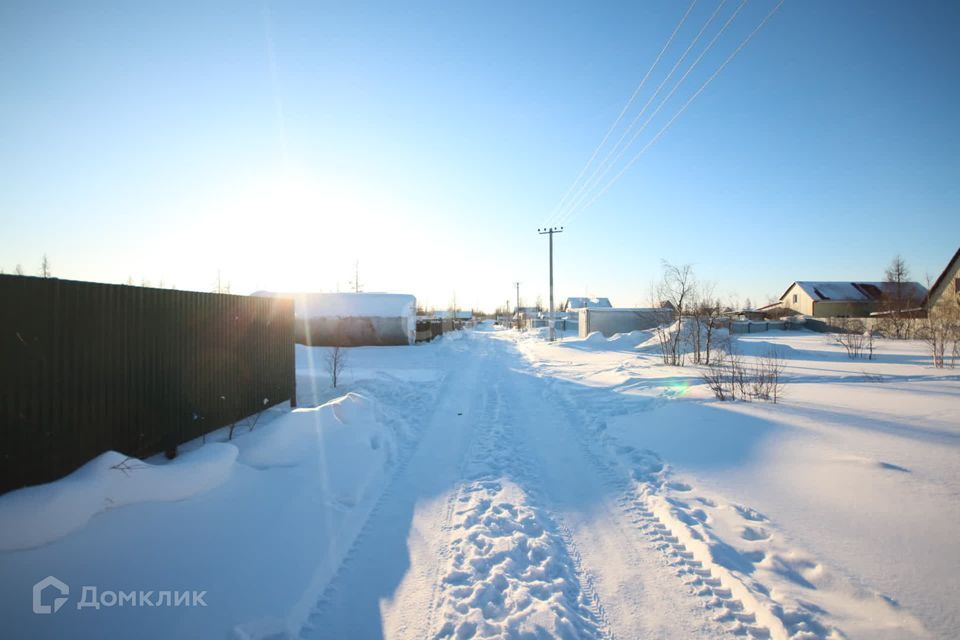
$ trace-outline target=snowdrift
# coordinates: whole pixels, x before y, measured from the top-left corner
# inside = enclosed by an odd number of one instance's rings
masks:
[[[0,550],[24,549],[46,544],[81,528],[96,514],[109,509],[142,502],[181,500],[219,486],[229,475],[238,454],[237,447],[227,443],[212,443],[186,453],[167,464],[155,465],[112,451],[105,452],[66,477],[54,482],[13,491],[0,497],[0,520],[4,525],[0,530]]]
[[[598,331],[592,332],[584,338],[564,340],[561,344],[566,347],[595,351],[609,350],[611,351],[632,349],[650,340],[653,336],[652,330],[637,330],[626,333],[618,333],[608,338]]]
[[[395,434],[378,421],[373,401],[359,394],[350,393],[316,408],[296,410],[282,419],[268,425],[261,431],[254,431],[236,442],[241,449],[239,461],[253,467],[262,468],[305,465],[323,476],[326,498],[345,505],[354,505],[362,498],[370,484],[381,476],[384,469],[395,457],[397,446]]]
[[[68,476],[54,482],[13,491],[0,497],[0,551],[32,548],[57,540],[83,527],[99,512],[136,503],[182,500],[218,487],[228,478],[237,463],[260,469],[275,467],[301,467],[321,478],[322,500],[350,507],[362,498],[371,484],[381,478],[396,452],[396,436],[378,420],[373,401],[358,394],[351,393],[318,407],[296,410],[251,432],[240,435],[230,442],[211,442],[184,453],[167,464],[152,464],[112,451],[105,452]]]

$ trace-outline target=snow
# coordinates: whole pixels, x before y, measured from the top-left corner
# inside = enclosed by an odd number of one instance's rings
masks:
[[[950,371],[932,369],[921,343],[882,341],[876,361],[851,360],[826,336],[802,332],[776,332],[738,338],[736,347],[749,358],[775,346],[787,361],[787,395],[780,404],[714,402],[692,368],[653,366],[657,354],[652,341],[638,344],[626,358],[622,347],[586,350],[574,340],[551,346],[531,339],[521,345],[531,360],[580,413],[626,472],[638,473],[638,491],[647,495],[639,511],[653,529],[662,527],[668,556],[690,555],[691,569],[707,568],[725,589],[747,589],[757,604],[738,598],[747,610],[778,614],[787,634],[818,638],[841,632],[849,637],[948,637],[957,622],[959,556],[953,542],[960,528],[958,449],[960,442],[960,379]],[[653,481],[646,471],[661,464],[666,475]],[[656,452],[655,464],[636,452]],[[690,582],[700,587],[694,572]]]
[[[879,294],[891,285],[885,282],[841,282],[819,281],[797,281],[795,284],[806,292],[813,300],[846,301],[861,301],[865,302],[874,301],[879,299],[868,294],[869,289],[873,289]],[[922,300],[926,294],[926,288],[915,282],[906,282],[901,285],[903,289],[902,295],[918,301]]]
[[[734,636],[807,639],[952,637],[960,618],[960,556],[956,548],[960,520],[960,375],[930,367],[920,342],[879,341],[876,360],[852,360],[825,335],[783,330],[732,338],[746,361],[776,347],[785,361],[786,392],[779,403],[716,401],[693,367],[664,367],[651,331],[545,342],[544,331],[514,332],[483,323],[477,330],[449,333],[430,343],[413,346],[351,348],[339,388],[330,388],[322,348],[296,347],[299,409],[276,412],[254,428],[240,427],[228,443],[222,431],[189,446],[176,460],[126,461],[135,468],[118,472],[119,453],[104,454],[64,480],[0,496],[0,574],[5,597],[0,603],[4,634],[13,637],[134,635],[149,638],[529,638],[713,638]],[[209,607],[75,609],[82,584],[117,590],[206,589]],[[32,585],[50,574],[71,585],[71,601],[54,615],[35,616],[29,606]]]
[[[335,318],[368,317],[391,318],[416,316],[416,300],[414,296],[405,294],[379,293],[279,293],[260,291],[252,295],[267,297],[288,297],[294,299],[295,315],[300,318]]]
[[[566,310],[574,310],[582,308],[610,308],[613,307],[608,298],[600,297],[596,298],[580,297],[568,297],[566,301]]]
[[[0,530],[0,550],[14,550],[39,546],[60,538],[84,526],[93,516],[106,510],[143,502],[182,500],[214,488],[226,480],[238,453],[236,446],[223,443],[212,443],[206,447],[185,454],[165,465],[155,465],[111,451],[102,454],[59,481],[13,491],[0,498],[0,521],[5,525]]]

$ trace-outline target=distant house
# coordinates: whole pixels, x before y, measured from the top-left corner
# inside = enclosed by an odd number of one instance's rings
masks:
[[[949,309],[953,312],[960,310],[960,249],[958,249],[941,274],[931,287],[922,303],[923,308],[932,316],[936,315]]]
[[[581,297],[568,297],[562,307],[565,311],[572,311],[584,308],[612,308],[612,304],[608,298],[600,297],[595,298]]]
[[[417,335],[416,324],[416,301],[414,296],[405,294],[371,293],[301,293],[279,294],[268,292],[255,292],[257,296],[278,296],[294,298],[295,311],[295,335],[298,343],[314,346],[377,346],[414,344]]]
[[[525,318],[535,317],[542,312],[538,307],[519,307],[515,309],[513,317],[516,318],[519,316]]]
[[[790,285],[780,298],[779,305],[782,309],[813,317],[867,317],[881,309],[885,298],[885,293],[891,284],[882,282],[814,281],[797,281]],[[902,296],[908,305],[919,306],[928,292],[923,286],[915,282],[902,283]]]
[[[459,310],[455,312],[455,318],[458,320],[468,321],[473,319],[473,314],[472,310]],[[434,311],[432,317],[435,319],[454,319],[454,312],[447,310],[441,310],[439,311]]]

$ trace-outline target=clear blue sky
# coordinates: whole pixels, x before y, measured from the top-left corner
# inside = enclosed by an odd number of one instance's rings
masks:
[[[564,2],[304,3],[180,2],[149,3],[5,2],[0,7],[0,267],[35,272],[45,252],[60,277],[122,282],[130,276],[188,289],[210,290],[219,268],[235,291],[347,288],[356,259],[366,290],[411,292],[428,304],[492,307],[512,297],[516,279],[527,302],[547,293],[547,245],[536,232],[594,150],[689,4],[685,0],[620,3]],[[761,302],[797,279],[879,279],[891,257],[902,253],[917,279],[937,274],[960,244],[960,54],[960,3],[788,0],[769,22],[647,153],[594,206],[572,217],[556,243],[557,296],[601,294],[624,306],[646,302],[661,259],[690,264],[722,294]],[[775,0],[751,0],[649,128],[665,122],[775,4]],[[700,1],[638,100],[643,101],[720,0]],[[719,20],[733,11],[739,0],[728,1]]]

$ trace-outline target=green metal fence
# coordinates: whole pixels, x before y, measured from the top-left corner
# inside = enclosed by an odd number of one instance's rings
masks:
[[[172,449],[177,445],[285,401],[296,402],[292,300],[202,293],[19,276],[0,275],[0,492],[61,477],[109,448],[137,458]]]

